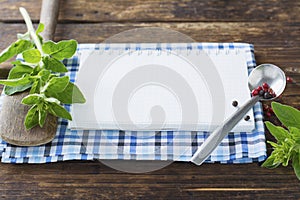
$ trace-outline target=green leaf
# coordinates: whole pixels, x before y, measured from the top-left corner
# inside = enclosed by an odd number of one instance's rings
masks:
[[[45,42],[42,46],[43,52],[50,55],[58,60],[62,60],[66,58],[71,58],[74,54],[75,53],[77,48],[77,44],[76,40],[64,40],[57,43],[50,41]]]
[[[43,96],[39,94],[30,94],[28,95],[22,99],[21,103],[27,105],[31,105],[38,104],[43,100]]]
[[[274,111],[274,112],[283,125],[284,125],[287,127],[293,127],[300,128],[300,111],[290,106],[284,105],[281,104],[276,102],[272,102],[272,108]]]
[[[86,100],[80,90],[76,85],[71,82],[70,81],[68,85],[62,92],[56,93],[56,92],[49,94],[48,95],[53,97],[57,99],[62,103],[66,104],[79,103],[85,103],[86,101]],[[47,96],[47,93],[46,94]]]
[[[21,64],[18,64],[10,70],[8,77],[8,79],[13,79],[20,78],[25,74],[29,74],[32,72],[33,68],[29,66]],[[7,95],[11,95],[15,93],[24,91],[31,87],[32,84],[30,82],[29,84],[12,87],[13,86],[5,86],[4,91],[5,94]]]
[[[6,95],[10,95],[14,94],[18,92],[22,92],[30,88],[32,85],[30,82],[29,84],[12,87],[10,86],[5,86],[4,88],[4,92]]]
[[[36,93],[40,93],[40,89],[41,85],[39,80],[36,80],[32,85],[31,87],[30,94]]]
[[[7,48],[0,53],[0,63],[4,62],[9,59],[18,54],[21,53],[26,50],[32,48],[32,44],[31,42],[27,40],[20,39],[13,43]]]
[[[21,78],[11,79],[4,80],[0,80],[0,84],[2,84],[8,86],[14,87],[17,86],[26,85],[31,83],[31,79],[30,81],[29,76],[28,74],[24,74]]]
[[[268,122],[265,122],[266,127],[267,127],[270,132],[276,139],[279,143],[282,142],[284,142],[285,139],[290,137],[290,136],[289,132],[285,129],[279,126],[276,126],[271,123],[267,121]]]
[[[70,120],[72,120],[72,116],[70,114],[65,108],[60,105],[56,103],[50,103],[49,101],[48,106],[49,104],[49,108],[48,108],[50,113],[58,117],[64,118]]]
[[[44,24],[43,23],[39,23],[38,28],[37,27],[36,31],[37,36],[38,34],[44,31]]]
[[[40,78],[43,83],[45,83],[49,78],[51,74],[51,72],[49,70],[43,69],[38,73],[38,76],[42,77]]]
[[[281,163],[276,163],[275,161],[275,157],[276,156],[272,155],[268,157],[266,161],[262,164],[262,167],[267,167],[265,168],[273,169],[279,166],[280,164]]]
[[[24,74],[30,74],[33,70],[33,68],[29,66],[23,64],[19,64],[17,65],[16,65],[11,69],[9,73],[8,78],[9,79],[21,78]]]
[[[36,63],[40,62],[41,58],[41,54],[39,50],[37,49],[31,49],[24,51],[22,54],[25,61],[29,63]]]
[[[47,115],[47,111],[42,109],[41,109],[38,111],[39,115],[39,123],[40,127],[44,127],[42,126],[46,123],[45,122]]]
[[[37,108],[37,105],[33,105],[29,110],[25,118],[25,120],[24,124],[26,128],[26,129],[30,129],[36,126],[37,124],[38,126],[39,120],[39,116]]]
[[[292,165],[294,169],[294,171],[298,179],[300,180],[300,159],[299,157],[300,155],[298,151],[293,157]]]
[[[50,71],[62,73],[67,72],[68,72],[68,71],[64,64],[60,61],[53,57],[52,57],[47,56],[43,58],[43,62],[45,66],[45,69],[52,70]]]
[[[289,127],[289,130],[291,135],[295,142],[299,144],[300,146],[300,129],[299,129],[295,127]]]
[[[18,39],[30,41],[30,36],[29,32],[27,32],[23,34],[18,33],[17,36]]]
[[[67,76],[63,76],[65,77],[55,77],[51,78],[49,82],[45,85],[45,89],[43,89],[44,91],[49,93],[62,92],[67,86],[69,82],[69,77]]]

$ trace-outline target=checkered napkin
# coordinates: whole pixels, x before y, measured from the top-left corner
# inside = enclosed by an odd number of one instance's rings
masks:
[[[148,131],[130,131],[108,130],[72,130],[68,129],[68,121],[59,118],[56,137],[49,144],[33,147],[17,147],[6,143],[0,140],[0,152],[2,155],[2,162],[9,163],[45,163],[69,160],[117,159],[150,160],[162,160],[189,161],[194,153],[197,149],[209,135],[209,132],[186,131],[182,132],[174,131],[158,131],[154,132]],[[229,133],[222,142],[206,161],[207,162],[234,163],[248,163],[256,161],[263,161],[266,157],[266,151],[264,129],[262,118],[263,117],[260,102],[254,106],[255,123],[256,129],[251,132],[241,132]],[[254,50],[252,45],[241,43],[199,43],[198,48],[202,50],[216,50],[220,49],[237,50],[242,50],[247,52],[247,65],[250,72],[255,65]],[[79,65],[78,56],[72,58],[64,61],[69,70],[68,74],[74,82]],[[80,44],[78,47],[78,52],[84,49],[92,50],[97,49],[97,45],[93,44]],[[2,99],[1,97],[0,104],[1,109]],[[65,108],[70,109],[68,105]]]

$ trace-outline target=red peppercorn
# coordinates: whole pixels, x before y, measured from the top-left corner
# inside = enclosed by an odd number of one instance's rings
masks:
[[[263,88],[260,86],[258,86],[257,89],[259,91],[261,91]]]
[[[265,111],[269,110],[269,106],[268,105],[264,105],[263,108],[264,112]]]
[[[275,112],[273,110],[270,106],[269,111],[271,114]]]
[[[286,79],[287,82],[289,83],[293,83],[294,81],[291,77],[287,76]]]
[[[257,96],[259,92],[257,91],[259,90],[255,89],[253,90],[252,91],[252,96]]]
[[[269,86],[265,81],[262,85],[263,88],[265,89],[269,89]]]
[[[267,112],[266,115],[267,117],[271,117],[271,113],[269,112]]]

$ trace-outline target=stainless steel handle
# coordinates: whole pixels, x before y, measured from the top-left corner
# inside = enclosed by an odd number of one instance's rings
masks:
[[[233,128],[245,115],[262,97],[258,96],[254,96],[227,119],[215,130],[210,134],[210,135],[198,149],[193,156],[191,160],[191,162],[192,162],[198,165],[201,165],[213,151],[219,145],[223,139]]]

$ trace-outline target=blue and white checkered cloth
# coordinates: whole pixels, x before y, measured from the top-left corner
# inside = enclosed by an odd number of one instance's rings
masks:
[[[68,120],[59,119],[56,137],[49,144],[33,147],[19,147],[8,144],[0,140],[0,152],[2,156],[2,162],[7,163],[46,163],[69,160],[119,159],[148,160],[163,160],[190,161],[193,154],[208,136],[209,132],[199,132],[195,131],[191,132],[165,131],[150,132],[145,131],[93,130],[72,130],[68,129]],[[259,102],[254,107],[255,124],[256,129],[249,133],[245,132],[229,133],[222,142],[206,161],[207,162],[234,163],[248,163],[258,161],[263,161],[266,157],[266,150],[262,110]],[[243,43],[199,43],[198,48],[202,50],[216,50],[220,49],[231,50],[245,50],[247,53],[247,64],[249,72],[255,67],[254,50],[252,45]],[[74,82],[79,65],[78,56],[72,58],[64,61],[69,70],[68,75]],[[79,44],[78,51],[85,49],[97,49],[97,44]],[[66,109],[71,109],[67,105]]]

